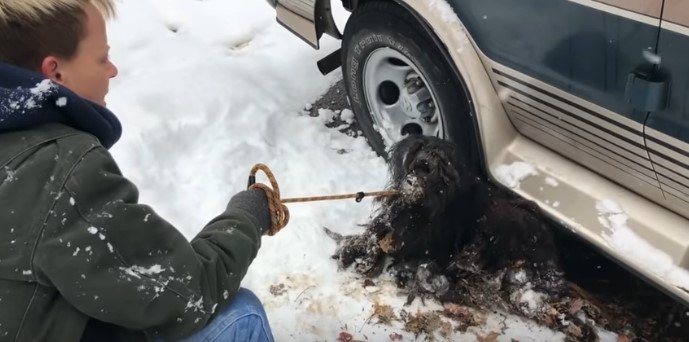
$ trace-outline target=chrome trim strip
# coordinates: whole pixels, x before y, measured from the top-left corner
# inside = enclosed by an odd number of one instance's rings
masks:
[[[661,185],[662,183],[662,187],[665,191],[668,188],[678,191],[683,194],[689,198],[689,188],[668,178],[661,175],[660,174]]]
[[[524,74],[518,72],[493,62],[492,71],[496,74],[494,78],[497,79],[499,75],[505,77],[547,96],[548,98],[553,100],[552,103],[565,103],[576,108],[581,111],[597,116],[607,121],[611,121],[622,128],[636,134],[641,134],[643,131],[643,124],[633,120],[583,99]]]
[[[514,123],[525,136],[534,136],[530,139],[540,142],[543,146],[553,146],[553,141],[546,141],[554,139],[559,141],[554,145],[559,145],[559,153],[568,158],[576,160],[586,159],[587,163],[582,165],[601,174],[617,174],[621,177],[630,177],[626,180],[614,180],[623,184],[639,186],[650,186],[660,191],[660,184],[654,180],[649,181],[647,177],[630,173],[628,168],[621,168],[608,162],[604,159],[596,156],[573,145],[552,134],[554,132],[548,132],[531,125],[525,121],[515,120]],[[604,167],[615,170],[611,172],[599,169]],[[537,132],[528,132],[531,130],[539,131]]]
[[[689,157],[689,143],[683,141],[666,134],[655,129],[647,126],[646,131],[646,136],[655,140],[654,142],[674,150],[679,153],[684,154]]]
[[[648,140],[647,143],[649,153],[655,154],[662,158],[675,163],[684,168],[689,169],[689,157],[683,155],[661,145],[654,142],[655,141]]]
[[[515,91],[511,96],[528,105],[566,120],[575,125],[582,128],[588,132],[600,137],[609,137],[609,140],[621,148],[631,152],[645,159],[648,157],[643,144],[643,138],[639,136],[633,138],[640,140],[640,143],[622,136],[618,127],[588,115],[588,120],[579,116],[574,115],[570,112],[551,107],[544,104],[533,98],[527,96]],[[594,120],[599,122],[594,124]]]
[[[601,129],[590,124],[582,121],[576,118],[551,109],[545,110],[525,102],[514,96],[511,99],[512,102],[519,102],[511,104],[529,112],[536,111],[554,118],[553,123],[561,122],[582,132],[579,136],[590,141],[597,140],[605,142],[605,145],[611,145],[616,153],[623,155],[628,159],[633,160],[637,163],[647,168],[652,169],[652,165],[646,154],[643,150],[637,147],[637,153],[635,154],[629,150],[636,147],[636,146],[614,136]]]
[[[668,159],[664,156],[659,154],[654,151],[649,151],[650,155],[651,155],[651,159],[655,166],[656,167],[660,166],[665,168],[675,173],[685,177],[689,178],[689,168],[684,167]]]
[[[670,190],[665,191],[664,193],[666,196],[666,201],[670,201],[675,204],[677,205],[686,206],[689,202],[688,200],[683,199],[684,195],[675,192],[675,191],[670,189]],[[668,200],[667,198],[668,196],[675,200]]]
[[[684,202],[684,206],[685,205],[689,204],[689,196],[688,194],[676,189],[673,187],[663,183],[662,187],[663,191],[667,194],[671,194],[672,196],[676,198],[680,201]]]
[[[556,107],[565,109],[572,112],[576,112],[591,116],[609,123],[613,125],[621,130],[620,134],[630,133],[629,137],[637,137],[643,134],[643,125],[624,116],[610,111],[605,108],[604,113],[581,106],[587,101],[579,98],[575,100],[568,100],[545,90],[543,90],[515,77],[496,71],[495,79],[499,82],[503,82],[511,88],[515,88],[521,90],[526,93],[537,93],[542,95],[540,97]],[[603,109],[601,106],[599,109]]]
[[[605,140],[594,136],[575,126],[562,121],[559,122],[554,118],[544,113],[533,112],[516,106],[512,104],[509,104],[511,110],[519,113],[524,116],[537,118],[541,121],[545,121],[547,126],[551,129],[555,130],[568,137],[578,144],[582,144],[603,154],[610,158],[649,177],[655,179],[655,173],[649,160],[641,158],[625,151]],[[621,154],[625,154],[633,158],[627,158]]]
[[[521,121],[557,138],[566,143],[568,143],[573,147],[615,167],[620,170],[648,183],[659,188],[660,187],[653,171],[649,170],[642,171],[637,168],[635,164],[630,165],[610,156],[596,148],[581,142],[546,123],[542,120],[538,118],[528,116],[516,111],[510,114],[510,117]]]
[[[659,164],[655,164],[656,172],[657,172],[659,176],[664,176],[662,177],[668,178],[680,184],[689,188],[689,177],[685,177],[676,172],[673,171],[669,169],[663,167]]]

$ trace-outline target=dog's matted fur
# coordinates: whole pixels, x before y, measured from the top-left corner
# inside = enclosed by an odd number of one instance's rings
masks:
[[[373,218],[363,234],[344,237],[328,232],[340,242],[334,258],[338,259],[340,267],[345,268],[353,264],[355,271],[369,277],[377,276],[385,269],[394,276],[399,286],[408,290],[410,302],[417,296],[432,296],[443,301],[465,304],[485,309],[498,308],[524,315],[542,322],[546,319],[546,307],[532,307],[534,295],[543,302],[553,302],[566,292],[565,282],[559,264],[551,229],[536,204],[518,197],[485,181],[471,170],[455,145],[437,138],[412,135],[393,146],[389,163],[391,179],[387,189],[400,192],[399,196],[381,199]]]

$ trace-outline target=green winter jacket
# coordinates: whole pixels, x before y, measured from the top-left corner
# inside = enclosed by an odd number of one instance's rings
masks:
[[[59,123],[50,123],[30,129],[0,133],[0,341],[76,341],[103,333],[111,339],[134,340],[159,336],[166,340],[174,340],[199,330],[232,298],[259,248],[261,235],[256,218],[242,209],[229,209],[214,219],[190,242],[176,229],[147,206],[138,203],[137,188],[122,175],[112,157],[95,136]],[[105,336],[92,338],[102,340]]]

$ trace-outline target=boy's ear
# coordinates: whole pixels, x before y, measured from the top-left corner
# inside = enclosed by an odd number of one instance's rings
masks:
[[[41,64],[41,72],[43,76],[59,84],[62,84],[63,77],[59,71],[59,63],[56,57],[52,56],[46,56],[43,60]]]

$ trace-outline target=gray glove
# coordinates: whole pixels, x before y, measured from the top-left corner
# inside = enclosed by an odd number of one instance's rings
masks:
[[[243,210],[254,216],[257,220],[262,234],[266,234],[270,228],[271,222],[270,214],[267,197],[264,191],[260,189],[249,189],[236,194],[231,198],[227,207],[228,209],[235,208]]]

